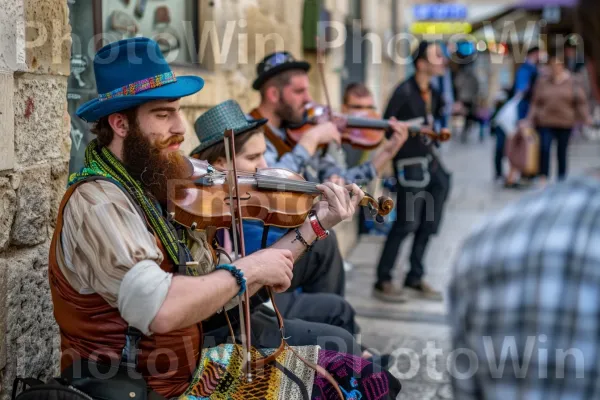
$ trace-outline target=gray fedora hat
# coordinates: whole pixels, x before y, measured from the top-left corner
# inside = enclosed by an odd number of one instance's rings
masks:
[[[234,100],[228,100],[210,109],[200,116],[195,122],[194,126],[195,132],[201,144],[191,152],[192,156],[217,143],[223,141],[225,129],[233,129],[235,136],[244,133],[260,127],[267,123],[268,119],[253,119],[247,116],[242,110],[239,104]]]

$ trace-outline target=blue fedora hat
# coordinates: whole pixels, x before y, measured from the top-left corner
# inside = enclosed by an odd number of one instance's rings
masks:
[[[84,104],[76,110],[76,115],[89,122],[94,122],[103,117],[154,100],[176,99],[194,94],[202,89],[204,85],[204,80],[196,76],[174,76],[157,43],[151,39],[140,37],[113,42],[100,49],[96,54],[94,60],[94,70],[98,93],[98,97]]]

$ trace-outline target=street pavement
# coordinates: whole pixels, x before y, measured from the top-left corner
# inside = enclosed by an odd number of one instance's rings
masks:
[[[361,327],[361,343],[381,353],[390,353],[397,357],[390,371],[402,381],[403,389],[398,399],[415,400],[452,399],[452,393],[448,365],[453,362],[449,339],[450,331],[446,317],[446,303],[415,299],[403,304],[384,303],[372,297],[371,292],[375,277],[375,269],[385,240],[384,236],[366,235],[361,237],[347,260],[355,266],[347,275],[347,298],[357,312],[357,320]],[[473,139],[468,145],[453,141],[442,147],[443,162],[452,173],[453,185],[440,233],[431,240],[425,260],[427,281],[437,288],[445,291],[449,281],[453,262],[463,240],[481,219],[495,212],[504,206],[537,189],[517,190],[508,190],[493,181],[493,154],[495,143],[494,138],[489,138],[481,144]],[[579,137],[572,141],[569,153],[569,175],[575,175],[592,166],[600,166],[600,142],[590,142]],[[395,281],[400,285],[408,259],[412,238],[410,236],[403,245],[396,264]],[[550,165],[555,177],[556,171],[556,156],[554,148]]]

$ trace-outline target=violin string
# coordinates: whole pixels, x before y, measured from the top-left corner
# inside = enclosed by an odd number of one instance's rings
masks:
[[[304,182],[292,179],[287,178],[283,178],[265,174],[244,172],[238,172],[238,176],[242,177],[246,177],[259,179],[263,181],[270,181],[273,183],[280,183],[284,185],[288,185],[310,189],[316,189],[317,184],[312,182]],[[215,174],[220,177],[227,178],[226,173],[219,172]]]
[[[239,171],[237,176],[242,177],[255,178],[262,183],[269,184],[285,190],[291,190],[293,189],[302,191],[308,193],[314,193],[317,191],[316,186],[319,184],[312,182],[294,180],[296,179],[284,178],[270,175],[250,172]],[[215,175],[227,179],[227,174],[223,172],[215,172]]]

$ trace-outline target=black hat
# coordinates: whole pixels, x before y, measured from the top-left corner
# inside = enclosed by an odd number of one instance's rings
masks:
[[[252,86],[254,90],[259,90],[262,85],[269,79],[277,74],[288,70],[299,69],[307,72],[310,68],[310,64],[308,62],[295,60],[293,56],[287,51],[276,52],[266,56],[257,66],[257,77]]]

